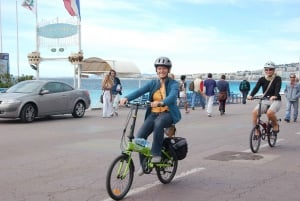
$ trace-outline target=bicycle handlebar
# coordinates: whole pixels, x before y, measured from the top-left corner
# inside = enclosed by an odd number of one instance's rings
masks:
[[[252,100],[256,99],[261,100],[268,100],[271,98],[269,96],[265,97],[261,96],[254,96],[253,95]]]
[[[151,104],[151,102],[150,101],[140,102],[132,101],[127,103],[124,105],[128,107],[133,106],[145,106],[149,107]]]

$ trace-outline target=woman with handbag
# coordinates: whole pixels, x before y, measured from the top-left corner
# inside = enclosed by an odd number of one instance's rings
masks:
[[[221,116],[225,114],[225,109],[226,101],[230,94],[230,90],[228,81],[224,80],[226,79],[226,77],[225,75],[221,75],[221,79],[217,82],[217,88],[219,92],[218,97],[219,104],[219,108],[220,114]]]
[[[114,113],[113,107],[112,92],[111,92],[113,84],[113,81],[110,74],[107,75],[103,78],[101,86],[103,91],[102,96],[103,94],[103,105],[102,110],[103,112],[102,117],[104,118],[108,118],[113,117],[113,111]]]

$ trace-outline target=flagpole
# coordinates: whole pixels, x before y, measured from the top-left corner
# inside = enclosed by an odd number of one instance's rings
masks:
[[[78,32],[78,39],[79,43],[78,48],[79,48],[78,52],[81,53],[82,53],[81,46],[81,19],[80,21],[79,16],[77,16]],[[77,73],[78,71],[78,86],[76,87],[81,88],[81,64],[78,64],[78,65],[77,69],[78,67]]]
[[[18,1],[16,0],[16,21],[17,37],[17,79],[19,79],[19,27],[18,22],[19,24],[18,20],[19,22],[18,17]]]
[[[2,3],[1,0],[0,1],[0,42],[1,44],[0,49],[0,53],[2,53],[2,5],[1,7]]]
[[[36,52],[39,52],[39,48],[40,44],[39,45],[38,30],[38,11],[37,6],[38,8],[38,3],[37,3],[38,1],[36,0],[35,12],[36,20]],[[40,65],[39,67],[40,64],[37,64],[36,77],[37,80],[39,80],[39,69]]]

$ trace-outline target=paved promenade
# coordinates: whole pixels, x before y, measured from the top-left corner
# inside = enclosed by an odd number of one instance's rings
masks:
[[[299,193],[300,189],[300,121],[293,123],[281,122],[278,143],[274,148],[270,148],[267,144],[263,143],[258,154],[251,153],[249,147],[249,135],[251,128],[251,112],[257,101],[249,101],[246,105],[238,104],[230,104],[226,106],[226,115],[219,116],[218,107],[214,106],[213,117],[208,117],[205,111],[198,107],[187,115],[182,108],[182,119],[177,125],[177,135],[187,138],[189,145],[189,151],[186,159],[180,161],[175,180],[167,185],[160,184],[154,173],[140,177],[135,174],[134,181],[130,193],[124,200],[158,201],[162,200],[183,201],[244,201],[253,200],[276,201],[286,200],[293,201],[300,201]],[[23,124],[17,121],[0,119],[0,201],[106,201],[111,200],[106,192],[105,183],[106,172],[111,162],[120,152],[120,143],[121,135],[129,109],[121,108],[118,117],[102,119],[102,110],[89,110],[83,119],[73,119],[71,115],[57,116],[47,119],[41,119],[31,124]],[[145,110],[141,110],[138,116],[137,130],[143,120]],[[277,116],[284,118],[285,102],[283,101],[281,110]],[[138,166],[138,161],[136,156],[134,165]]]

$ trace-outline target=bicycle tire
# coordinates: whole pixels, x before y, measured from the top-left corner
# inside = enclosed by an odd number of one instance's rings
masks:
[[[276,144],[277,139],[277,135],[274,135],[273,132],[273,128],[270,128],[270,131],[268,132],[270,132],[267,138],[268,138],[268,143],[270,147],[274,147]]]
[[[250,139],[250,146],[251,150],[253,153],[257,153],[260,147],[261,139],[261,130],[260,128],[258,129],[259,133],[258,137],[256,134],[256,129],[257,131],[256,125],[251,131],[249,141]]]
[[[132,159],[126,155],[122,154],[122,155],[118,156],[111,164],[108,170],[106,178],[106,189],[110,197],[115,200],[120,200],[124,198],[126,196],[130,189],[133,181],[134,173],[134,167]]]
[[[167,166],[161,165],[163,166],[158,165],[155,167],[159,181],[164,184],[166,184],[170,183],[173,179],[176,173],[178,165],[178,160],[175,151],[170,146],[164,151],[170,156],[166,156],[166,155],[162,153],[162,157],[161,162],[163,164],[168,164]]]

